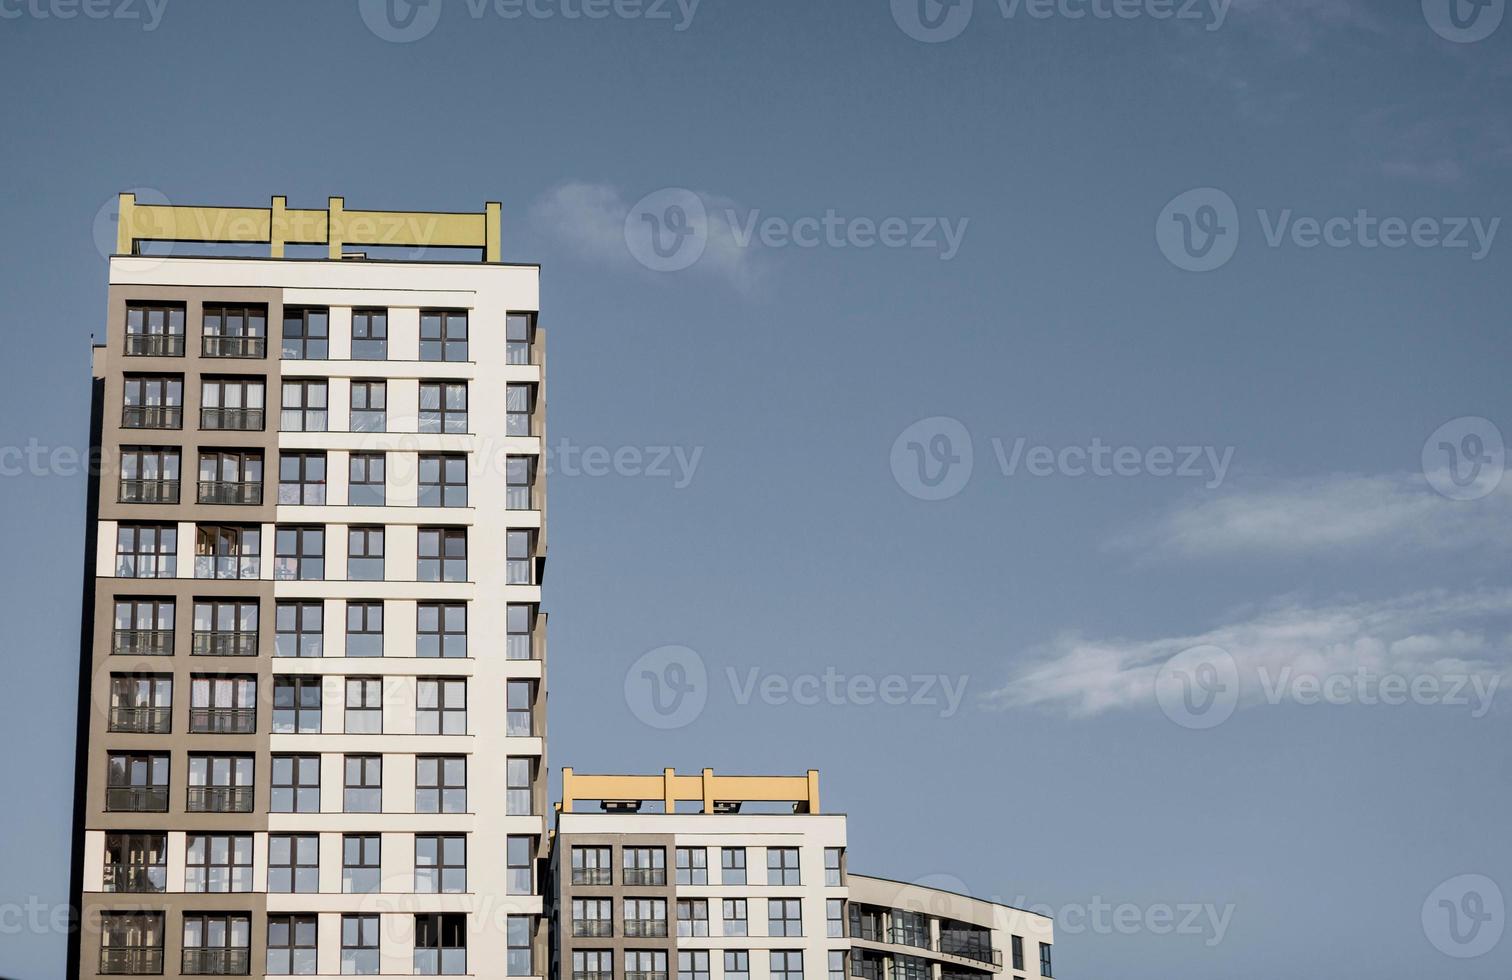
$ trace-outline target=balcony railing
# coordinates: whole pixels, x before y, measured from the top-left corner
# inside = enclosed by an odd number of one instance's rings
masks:
[[[187,807],[188,812],[243,813],[252,812],[254,791],[252,786],[193,786],[188,788]]]
[[[261,482],[240,482],[206,481],[198,481],[198,503],[205,504],[244,505],[258,505],[262,503],[263,488]]]
[[[666,920],[660,919],[626,919],[624,924],[625,938],[659,938],[668,936],[668,928]]]
[[[992,965],[1001,966],[1003,961],[1001,950],[994,949],[988,940],[947,934],[941,934],[939,941],[939,953],[954,956]]]
[[[626,980],[668,980],[668,973],[660,971],[626,971],[625,976]]]
[[[123,733],[160,734],[167,733],[171,730],[171,707],[140,706],[114,706],[110,710],[108,731]]]
[[[243,948],[205,948],[185,947],[183,952],[181,973],[185,975],[204,975],[223,976],[250,975],[250,950]]]
[[[878,922],[863,919],[858,921],[852,919],[850,933],[853,938],[857,938],[873,942],[885,942],[882,928]]]
[[[642,886],[666,884],[666,874],[665,869],[652,868],[648,869],[634,868],[626,868],[623,873],[623,880],[625,885],[635,885]]]
[[[101,949],[101,955],[99,973],[103,975],[159,975],[163,973],[164,957],[162,947],[108,946]]]
[[[613,920],[601,919],[574,919],[572,923],[572,936],[577,937],[609,937],[613,935]]]
[[[259,336],[212,334],[204,334],[202,338],[202,356],[209,358],[264,358],[266,354],[266,338]]]
[[[164,630],[115,629],[113,636],[112,653],[116,655],[170,656],[173,654],[174,630]]]
[[[175,504],[179,502],[180,492],[180,480],[165,480],[121,479],[119,487],[119,503],[166,503]]]
[[[185,337],[181,334],[128,334],[126,338],[125,355],[133,356],[182,357],[185,352]]]
[[[182,429],[183,410],[181,406],[128,406],[123,409],[122,428],[147,429]]]
[[[913,929],[900,928],[895,926],[888,929],[886,942],[896,945],[902,945],[925,949],[930,949],[930,941],[928,933]]]
[[[207,408],[201,408],[200,429],[210,430],[261,431],[264,427],[264,410],[251,408]]]
[[[572,980],[613,980],[613,975],[612,971],[572,971]],[[638,974],[644,976],[647,974]]]
[[[191,707],[190,712],[190,733],[237,734],[252,734],[255,730],[256,708]]]
[[[573,868],[571,874],[571,883],[575,885],[608,885],[612,883],[612,871],[608,868]]]
[[[168,808],[168,800],[169,790],[167,785],[153,785],[149,786],[111,786],[106,788],[106,810],[113,812],[166,812]]]
[[[258,651],[258,633],[254,631],[197,631],[193,633],[191,655],[220,656],[255,656]]]
[[[105,866],[104,887],[105,892],[130,893],[161,893],[166,891],[166,865],[110,864]]]

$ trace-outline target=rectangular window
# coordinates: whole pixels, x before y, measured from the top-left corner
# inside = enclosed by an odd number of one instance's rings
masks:
[[[468,389],[466,381],[422,381],[419,386],[419,402],[418,431],[422,433],[466,433],[468,429]]]
[[[295,452],[283,451],[279,459],[279,503],[291,505],[324,505],[327,501],[327,461],[325,452]]]
[[[668,933],[666,900],[658,898],[624,898],[623,906],[624,935],[628,938],[653,938],[666,937]]]
[[[424,582],[467,582],[467,532],[465,528],[422,527],[418,529],[417,540],[418,551],[417,580]]]
[[[1053,977],[1051,958],[1051,944],[1043,943],[1039,943],[1040,963],[1040,976],[1048,978]]]
[[[168,806],[170,756],[166,753],[110,753],[107,758],[106,810],[112,812],[167,812]]]
[[[171,731],[172,679],[170,675],[114,675],[110,678],[108,731],[113,732],[148,734],[165,734]]]
[[[259,602],[254,599],[221,599],[217,600],[195,600],[191,651],[192,655],[227,656],[257,656],[259,639]]]
[[[826,899],[826,932],[828,938],[839,938],[845,936],[845,920],[844,901],[840,899]]]
[[[377,914],[344,914],[341,920],[341,974],[346,975],[377,975],[380,971],[379,928],[380,918]]]
[[[533,606],[525,604],[508,604],[506,614],[506,658],[510,660],[535,660],[533,638],[535,614]]]
[[[843,884],[842,873],[842,866],[843,848],[833,847],[827,847],[824,852],[825,868],[825,886],[839,886]]]
[[[328,430],[328,389],[326,380],[285,380],[282,384],[281,415],[281,428],[285,431],[300,431],[323,432]]]
[[[384,577],[384,557],[385,535],[383,526],[350,526],[348,532],[347,581],[382,581]]]
[[[122,449],[118,501],[122,503],[154,503],[175,504],[179,502],[181,485],[180,454],[177,449],[152,447],[128,447]]]
[[[506,844],[506,895],[528,895],[534,892],[533,864],[534,860],[534,845],[533,838],[526,836],[508,836]]]
[[[345,700],[344,733],[349,734],[381,734],[383,730],[382,698],[382,679],[378,677],[347,677],[345,683]]]
[[[275,655],[285,657],[323,657],[323,603],[318,601],[283,601],[276,605],[276,632]]]
[[[350,384],[350,418],[349,427],[351,432],[384,432],[387,428],[386,405],[386,382],[377,380],[355,381]]]
[[[586,899],[573,899],[571,906],[571,935],[576,938],[601,938],[613,936],[613,921],[612,900],[607,898],[590,898]]]
[[[185,304],[155,303],[134,303],[127,303],[126,314],[125,355],[130,356],[181,357],[185,355]]]
[[[329,326],[329,310],[322,308],[285,308],[283,323],[281,355],[285,359],[301,359],[322,360],[328,358]]]
[[[420,361],[466,361],[468,357],[468,317],[466,311],[441,311],[427,310],[421,312],[420,333]]]
[[[532,946],[533,932],[531,916],[511,915],[506,918],[506,975],[511,976],[531,976],[535,975]]]
[[[353,360],[387,360],[387,309],[354,309],[352,315],[351,356]]]
[[[535,330],[535,315],[531,313],[508,313],[506,317],[506,364],[532,364],[532,348]]]
[[[173,652],[175,625],[175,603],[173,599],[142,598],[138,599],[116,599],[114,607],[114,627],[112,643],[112,655],[171,656]]]
[[[343,866],[342,889],[343,893],[367,894],[378,891],[381,883],[381,836],[376,834],[345,834],[343,838]]]
[[[678,899],[676,904],[677,936],[697,937],[709,935],[707,899]]]
[[[466,893],[467,887],[466,837],[462,835],[416,835],[415,840],[415,879],[414,888],[417,893]]]
[[[266,328],[267,310],[264,305],[247,305],[205,304],[202,326],[202,356],[209,358],[262,358],[266,357],[267,332]]]
[[[261,531],[260,526],[210,525],[196,525],[196,543],[194,577],[204,579],[256,579],[260,577]]]
[[[663,950],[626,950],[625,955],[625,980],[665,980],[667,973],[667,952]]]
[[[890,980],[931,980],[931,968],[928,961],[920,957],[901,955],[894,957],[892,976]]]
[[[167,887],[167,835],[163,833],[110,833],[106,835],[103,874],[103,888],[105,892],[124,893],[163,893]]]
[[[770,970],[771,980],[803,980],[803,954],[801,950],[772,950],[770,954]]]
[[[185,975],[247,975],[250,971],[250,942],[251,920],[247,914],[197,913],[186,912],[183,917],[183,937],[181,973]]]
[[[325,543],[325,528],[320,526],[303,527],[289,526],[279,526],[276,530],[275,578],[279,580],[322,580],[325,576],[324,547]]]
[[[676,847],[675,854],[676,884],[708,884],[707,865],[707,847]]]
[[[270,812],[283,813],[316,813],[320,811],[320,755],[275,755],[271,757],[272,776]]]
[[[533,509],[533,487],[535,475],[534,457],[518,456],[507,456],[506,461],[506,505],[507,509],[526,510]]]
[[[317,917],[313,915],[269,915],[268,920],[265,972],[270,975],[316,975],[318,955],[317,941],[318,937]]]
[[[187,812],[248,813],[252,811],[254,796],[254,757],[246,754],[219,754],[215,755],[194,753],[188,756],[189,777],[186,806]]]
[[[352,453],[349,459],[349,483],[348,504],[352,506],[383,506],[386,501],[385,474],[385,457],[383,453]]]
[[[509,680],[506,686],[506,735],[527,737],[535,734],[533,722],[534,682],[527,680]]]
[[[273,732],[277,734],[316,734],[321,732],[322,704],[323,689],[321,676],[316,675],[306,676],[274,676]]]
[[[533,385],[523,384],[511,384],[506,386],[506,436],[532,436],[532,418],[535,392]]]
[[[100,974],[162,974],[164,965],[164,912],[109,912],[101,915],[101,942],[99,968]]]
[[[375,755],[349,755],[344,758],[344,787],[343,810],[349,813],[381,813],[382,801],[382,757]]]
[[[845,964],[846,954],[844,950],[829,950],[827,954],[828,962],[828,975],[827,980],[845,980],[846,975]]]
[[[451,657],[467,657],[467,608],[465,603],[444,603],[422,602],[417,605],[416,656],[424,658]]]
[[[185,891],[214,893],[247,892],[252,891],[253,857],[253,839],[251,834],[191,834],[187,836],[185,886]]]
[[[572,956],[572,980],[613,980],[614,975],[613,960],[613,952],[609,950],[574,950]]]
[[[749,967],[749,952],[744,950],[726,950],[724,954],[724,974],[725,980],[750,980]]]
[[[1023,938],[1015,935],[1011,937],[1012,965],[1013,970],[1021,972],[1025,969],[1025,960]]]
[[[535,532],[527,530],[508,530],[506,534],[506,580],[508,584],[535,584]]]
[[[624,884],[637,886],[666,885],[665,850],[661,847],[626,847],[623,852],[624,870]]]
[[[709,980],[709,950],[679,950],[678,955],[678,980]]]
[[[269,836],[268,869],[268,891],[274,893],[315,893],[319,891],[319,834],[274,834]]]
[[[263,502],[264,458],[262,452],[246,450],[201,450],[199,457],[198,486],[198,502],[202,504],[236,505],[257,506]]]
[[[796,899],[768,899],[768,935],[778,937],[793,937],[802,936],[801,900]]]
[[[461,756],[416,756],[416,790],[415,811],[421,813],[467,813],[466,758]]]
[[[466,915],[459,913],[432,914],[415,914],[414,921],[414,938],[413,973],[417,975],[462,975],[467,973]]]
[[[512,815],[528,815],[533,813],[533,790],[534,764],[532,758],[520,757],[511,757],[506,760],[506,813]]]
[[[117,528],[117,550],[116,575],[120,577],[143,578],[173,578],[176,573],[177,526],[173,524],[123,524]]]
[[[204,430],[247,431],[260,431],[264,429],[265,381],[261,378],[235,378],[207,379],[202,380],[200,428]]]
[[[379,657],[384,656],[384,607],[382,601],[348,601],[347,606],[346,656],[350,658]]]
[[[249,734],[255,732],[257,696],[255,676],[191,676],[189,731],[193,733],[236,734]]]
[[[468,485],[467,456],[460,454],[423,454],[419,456],[417,505],[433,507],[466,507],[468,502]]]
[[[801,885],[799,862],[799,849],[792,847],[768,847],[767,852],[767,864],[768,870],[767,885]]]
[[[925,916],[919,913],[894,908],[891,919],[891,929],[887,940],[892,943],[927,948],[929,943],[929,929]]]
[[[721,883],[727,885],[738,884],[743,885],[747,883],[746,866],[746,849],[742,847],[726,847],[721,849]]]
[[[748,936],[748,916],[747,899],[722,899],[722,912],[723,932],[724,936]]]
[[[176,375],[128,375],[124,378],[122,427],[137,429],[181,429],[183,422],[183,378]]]
[[[612,884],[612,849],[607,846],[574,846],[571,852],[571,883],[575,885],[605,885]]]
[[[465,678],[422,678],[417,680],[416,733],[423,735],[465,735],[467,731],[467,690]]]

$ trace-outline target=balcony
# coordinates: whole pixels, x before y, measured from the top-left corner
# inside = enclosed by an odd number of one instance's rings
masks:
[[[260,359],[266,357],[266,338],[259,336],[229,335],[222,334],[202,334],[202,356],[209,358],[247,358]]]
[[[1002,952],[993,948],[988,938],[957,934],[941,933],[938,950],[942,954],[1000,967],[1003,961]]]
[[[241,505],[256,506],[262,504],[263,490],[261,482],[239,482],[205,481],[198,481],[198,504]]]
[[[857,938],[867,941],[880,943],[888,941],[883,938],[883,930],[877,921],[863,919],[859,921],[852,919],[850,934],[853,938]]]
[[[623,874],[623,883],[628,886],[658,886],[666,884],[666,874],[665,869],[650,868],[652,869],[626,868]]]
[[[207,408],[201,408],[200,419],[200,429],[205,430],[244,431],[261,431],[264,427],[264,410],[259,408]]]
[[[255,732],[256,709],[249,707],[232,708],[220,707],[191,707],[190,712],[190,733],[230,734],[251,734]]]
[[[250,951],[245,948],[207,948],[185,947],[183,953],[181,974],[186,975],[243,976],[250,974]]]
[[[112,733],[165,734],[171,731],[171,707],[127,707],[117,706],[110,709],[108,729]]]
[[[106,810],[110,812],[167,812],[169,789],[167,785],[151,785],[149,786],[109,786],[106,790]]]
[[[126,946],[107,947],[101,948],[101,955],[99,973],[103,975],[162,975],[165,960],[162,947]]]
[[[253,807],[254,788],[250,786],[193,786],[188,788],[187,805],[187,812],[226,813],[250,813]]]
[[[668,980],[668,973],[660,971],[625,971],[625,980]]]
[[[121,424],[123,428],[138,429],[181,429],[183,417],[182,406],[135,406],[129,405],[124,408]]]
[[[183,357],[185,352],[185,337],[181,334],[127,334],[124,353],[128,356],[173,357]]]
[[[169,656],[173,655],[174,631],[165,630],[116,629],[113,634],[112,651],[113,655],[160,656]]]
[[[574,919],[572,923],[572,937],[613,937],[613,920],[601,919]]]
[[[256,656],[258,651],[258,631],[195,631],[192,638],[191,655],[212,656]]]
[[[572,974],[572,980],[613,980],[613,975],[612,971],[574,971]],[[649,976],[649,974],[632,974],[639,976]],[[660,975],[665,977],[665,973]]]
[[[666,919],[626,919],[624,925],[625,938],[662,938],[668,936],[668,929]]]
[[[888,929],[886,942],[896,945],[903,945],[926,950],[931,948],[928,933],[913,929],[900,928],[895,926]]]
[[[576,885],[607,885],[612,884],[612,874],[609,868],[574,868],[571,872],[571,884]]]
[[[157,503],[178,504],[180,495],[180,480],[165,480],[121,479],[119,487],[118,501],[122,503]]]
[[[104,891],[119,893],[162,893],[166,891],[166,865],[108,864],[104,870]]]

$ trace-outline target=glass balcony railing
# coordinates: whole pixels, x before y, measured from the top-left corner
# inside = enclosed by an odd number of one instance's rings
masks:
[[[106,790],[106,810],[112,812],[166,812],[168,808],[168,798],[169,790],[167,785],[150,785],[146,786],[109,786]]]
[[[164,956],[162,947],[107,946],[101,948],[101,955],[99,973],[103,975],[159,975],[163,973]]]

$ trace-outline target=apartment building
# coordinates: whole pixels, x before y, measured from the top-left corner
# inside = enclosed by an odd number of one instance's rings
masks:
[[[1045,916],[934,888],[853,874],[848,864],[845,815],[820,813],[817,771],[801,776],[719,776],[709,769],[698,775],[598,776],[563,770],[563,794],[551,847],[548,910],[551,926],[552,974],[567,980],[736,980],[994,980],[1051,978],[1052,922]]]
[[[349,210],[335,197],[326,209],[194,208],[141,205],[123,194],[117,252],[110,262],[105,341],[94,350],[93,415],[101,468],[90,489],[74,883],[81,918],[69,959],[71,975],[403,975],[544,976],[547,949],[537,868],[544,834],[545,621],[538,604],[546,549],[543,448],[544,360],[536,267],[500,263],[498,204],[471,215]],[[266,257],[227,256],[217,245],[156,255],[150,242],[266,244]],[[354,251],[401,246],[445,254],[443,261],[384,260]]]

